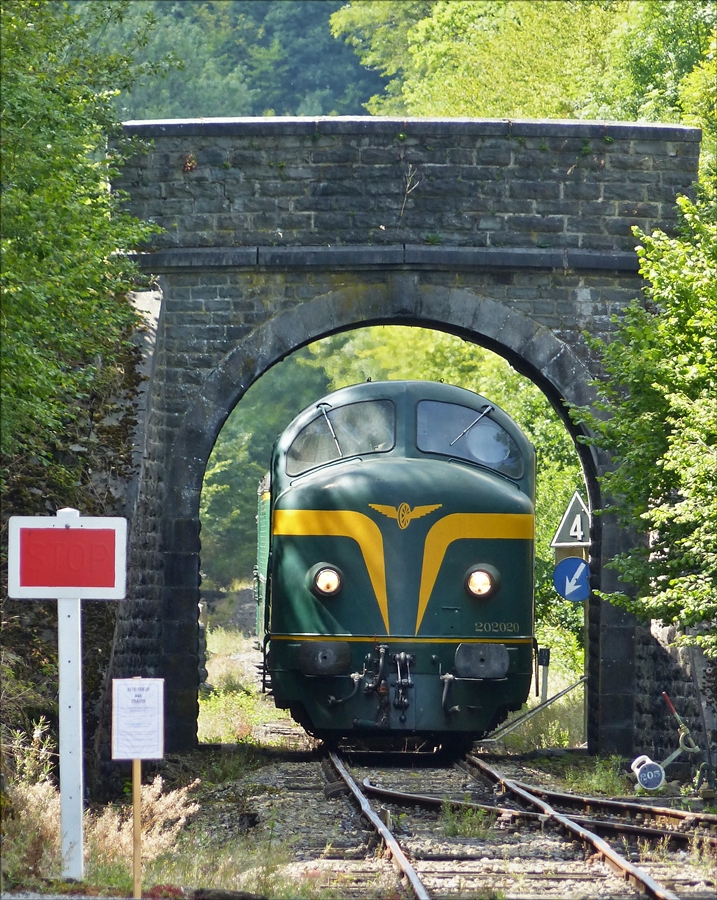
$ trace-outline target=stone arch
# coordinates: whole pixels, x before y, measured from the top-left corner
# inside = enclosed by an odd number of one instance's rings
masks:
[[[419,280],[408,273],[390,275],[384,288],[374,291],[370,298],[357,299],[355,289],[340,289],[303,302],[300,306],[278,313],[230,350],[203,383],[198,398],[186,411],[170,452],[164,487],[163,514],[164,524],[163,549],[166,597],[162,633],[179,637],[179,645],[165,637],[164,675],[173,683],[176,677],[184,687],[168,687],[168,746],[190,747],[196,739],[197,684],[186,684],[187,667],[196,669],[193,654],[192,621],[195,633],[200,567],[199,505],[205,466],[222,425],[250,385],[270,368],[300,347],[333,333],[374,324],[403,324],[449,331],[499,353],[540,386],[564,418],[574,437],[579,430],[569,422],[562,400],[581,405],[592,401],[591,373],[572,348],[544,326],[518,310],[467,289],[419,286]],[[577,443],[593,507],[599,502],[596,461],[586,446]]]
[[[233,348],[206,379],[199,400],[187,410],[173,447],[165,500],[176,517],[198,516],[198,499],[208,458],[226,418],[250,386],[272,366],[305,345],[334,333],[370,325],[399,324],[449,331],[500,354],[544,391],[574,436],[582,432],[569,421],[563,402],[579,405],[589,404],[594,398],[591,373],[568,345],[546,328],[519,311],[465,289],[419,291],[415,280],[402,276],[402,291],[387,291],[368,307],[355,304],[352,290],[339,290],[303,303],[300,307],[276,315]],[[598,499],[595,458],[583,445],[576,443],[593,501]]]
[[[164,279],[164,315],[157,334],[154,382],[150,391],[137,496],[133,511],[130,578],[131,598],[120,610],[111,667],[113,676],[163,675],[167,681],[166,749],[189,749],[196,741],[197,688],[198,508],[204,466],[224,420],[249,385],[272,365],[308,341],[357,326],[379,323],[441,327],[498,352],[539,385],[565,419],[562,399],[581,405],[591,402],[590,381],[600,368],[580,336],[584,330],[604,339],[612,335],[612,320],[640,290],[633,228],[672,230],[676,221],[675,195],[689,190],[697,171],[700,131],[677,126],[624,123],[452,119],[256,118],[127,123],[125,134],[153,142],[124,166],[115,187],[125,190],[129,212],[164,227],[138,259],[143,269]],[[627,754],[646,743],[651,724],[635,737],[642,711],[634,693],[638,668],[652,651],[639,647],[630,615],[592,598],[589,609],[591,658],[588,741],[592,751]],[[631,546],[631,536],[606,519],[591,546],[598,565]],[[578,443],[593,508],[601,506],[596,479],[609,462]],[[405,166],[420,169],[420,188],[406,196]],[[616,573],[606,568],[600,575],[603,590],[619,589]]]

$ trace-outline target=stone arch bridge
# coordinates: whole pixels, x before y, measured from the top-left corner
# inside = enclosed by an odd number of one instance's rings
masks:
[[[223,422],[249,386],[275,363],[305,344],[335,332],[369,324],[396,323],[443,329],[496,351],[538,384],[564,418],[563,400],[584,405],[592,400],[590,381],[599,371],[582,334],[608,336],[613,315],[641,291],[632,225],[670,230],[676,222],[675,195],[689,190],[696,177],[700,131],[676,126],[584,122],[351,118],[264,118],[126,123],[125,133],[149,143],[124,168],[116,187],[127,192],[129,211],[164,227],[140,258],[141,267],[158,276],[162,299],[149,384],[139,479],[131,516],[129,599],[120,606],[113,658],[113,676],[152,675],[166,678],[166,748],[175,751],[195,746],[198,690],[199,502],[205,465]],[[653,711],[639,696],[647,693],[656,650],[628,615],[593,598],[589,607],[588,737],[591,749],[627,754],[655,742],[649,728]],[[603,564],[626,545],[626,538],[612,522],[596,520],[591,530],[592,584],[610,590],[616,577]],[[602,505],[597,479],[608,461],[578,442],[592,509]],[[565,420],[575,438],[580,430]]]

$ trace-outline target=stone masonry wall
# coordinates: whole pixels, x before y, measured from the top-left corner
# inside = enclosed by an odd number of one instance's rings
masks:
[[[706,661],[699,648],[680,648],[675,645],[676,629],[653,622],[650,628],[642,626],[637,629],[636,678],[636,732],[643,750],[656,761],[661,762],[677,749],[679,743],[678,724],[662,696],[663,692],[667,693],[681,718],[690,730],[692,739],[702,752],[693,756],[684,752],[666,769],[667,777],[687,779],[705,759],[713,763],[717,757],[717,735],[714,711],[702,694],[707,694],[705,680]]]
[[[633,251],[632,226],[669,228],[675,221],[674,195],[690,186],[699,152],[699,131],[675,126],[650,126],[619,123],[326,118],[210,120],[196,122],[127,124],[126,133],[153,141],[153,148],[124,168],[118,187],[130,191],[132,213],[160,224],[166,232],[153,240],[153,248],[200,247],[387,245],[401,243],[477,247],[519,247]]]
[[[125,168],[117,186],[128,193],[128,210],[165,227],[140,257],[141,265],[161,278],[162,304],[147,425],[148,442],[131,529],[130,599],[122,605],[115,643],[113,675],[162,675],[166,680],[167,750],[186,749],[196,742],[199,570],[199,499],[205,463],[225,418],[255,378],[301,345],[340,330],[370,323],[400,323],[442,328],[494,349],[536,382],[563,413],[562,401],[590,403],[590,379],[599,373],[582,333],[608,336],[614,315],[640,291],[631,227],[672,229],[675,222],[675,194],[689,190],[698,166],[699,132],[679,127],[584,123],[329,118],[233,120],[127,124],[127,133],[153,142]],[[635,654],[614,653],[616,647],[634,647],[634,624],[628,615],[591,600],[590,740],[592,748],[629,753],[634,745]],[[613,576],[602,567],[623,538],[612,525],[595,523],[592,536],[593,583],[609,590]],[[592,506],[601,505],[597,477],[608,461],[579,445]]]

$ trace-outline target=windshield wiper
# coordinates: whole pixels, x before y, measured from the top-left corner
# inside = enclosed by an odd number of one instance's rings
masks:
[[[484,417],[494,410],[493,405],[487,405],[482,411],[477,418],[466,427],[449,445],[452,447],[459,439],[465,435]]]
[[[317,405],[324,417],[333,439],[340,457],[343,458],[344,455],[342,451],[334,429],[325,409],[328,408],[333,408],[327,403],[322,403]]]

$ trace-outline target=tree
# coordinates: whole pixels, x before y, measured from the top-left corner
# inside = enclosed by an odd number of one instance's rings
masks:
[[[154,78],[141,80],[117,99],[122,118],[207,117],[211,116],[360,114],[363,103],[381,86],[378,75],[362,67],[350,48],[332,38],[329,28],[329,15],[341,6],[340,0],[200,0],[177,0],[171,4],[160,0],[131,0],[126,19],[106,31],[101,40],[109,49],[120,45],[148,16],[157,23],[147,43],[139,52],[139,59],[150,62],[170,52],[178,64],[161,82]],[[83,14],[92,8],[93,0],[79,4]]]
[[[409,36],[415,25],[429,15],[436,0],[387,0],[355,0],[344,5],[331,15],[331,33],[337,38],[343,36],[347,44],[353,46],[363,65],[389,79],[384,96],[375,95],[364,105],[371,113],[388,115],[405,113],[405,109],[401,94],[401,86],[411,69],[412,62],[409,51]]]
[[[132,398],[137,386],[133,345],[128,340],[138,321],[127,297],[137,275],[125,252],[148,237],[152,229],[120,211],[121,198],[109,193],[109,183],[123,155],[120,143],[108,150],[108,138],[117,132],[112,96],[120,88],[129,87],[136,73],[130,54],[121,50],[109,55],[91,49],[98,32],[123,15],[124,3],[98,2],[82,22],[63,4],[38,0],[4,0],[1,10],[2,48],[1,68],[2,232],[1,383],[2,558],[7,559],[7,517],[13,514],[47,513],[70,504],[89,514],[115,513],[113,488],[131,465]],[[2,727],[23,727],[31,715],[52,715],[56,688],[55,604],[8,601],[2,589]],[[114,605],[93,603],[84,615],[85,685],[89,704],[97,696],[112,634]]]
[[[642,540],[635,549],[612,562],[626,584],[626,593],[609,594],[606,599],[643,615],[671,623],[686,631],[680,640],[700,645],[708,656],[717,658],[717,373],[717,204],[713,198],[698,206],[681,197],[682,233],[674,238],[657,231],[649,236],[637,231],[642,274],[647,281],[646,306],[636,300],[616,323],[616,337],[609,343],[596,342],[607,377],[599,383],[600,399],[595,412],[583,408],[574,414],[595,432],[594,444],[612,453],[614,467],[602,482],[609,500],[607,507],[625,527],[635,529]]]
[[[682,121],[686,112],[686,106],[682,91],[685,81],[708,53],[712,33],[717,26],[717,5],[696,0],[647,0],[643,2],[624,4],[614,20],[614,27],[607,37],[605,50],[607,63],[601,76],[592,84],[583,113],[584,117],[671,122]],[[714,111],[714,92],[711,105]]]
[[[147,238],[152,228],[120,211],[121,198],[108,192],[109,183],[121,158],[121,149],[107,150],[107,137],[117,131],[111,99],[113,88],[130,85],[134,75],[128,55],[101,56],[86,48],[93,32],[122,13],[122,4],[95,4],[92,18],[82,24],[59,4],[10,0],[2,5],[2,154],[3,158],[2,279],[2,323],[6,338],[2,343],[2,452],[6,466],[14,471],[29,456],[49,464],[62,437],[93,427],[93,402],[116,383],[118,358],[126,348],[123,342],[138,321],[127,297],[137,271],[123,252]]]
[[[575,115],[588,73],[601,72],[606,64],[604,41],[615,19],[614,4],[567,0],[558,4],[544,0],[478,0],[455,2],[438,1],[431,4],[352,3],[332,16],[334,34],[343,33],[356,48],[364,64],[379,67],[390,79],[385,96],[374,96],[368,105],[370,112],[436,116],[516,116],[563,117]],[[388,41],[383,37],[382,21],[400,13],[402,28],[394,30],[401,40]]]
[[[695,0],[629,2],[625,0],[487,0],[440,0],[430,3],[352,2],[332,15],[332,30],[353,46],[365,65],[378,69],[389,80],[384,94],[372,97],[366,108],[375,113],[427,116],[562,117],[664,121],[682,121],[687,113],[686,80],[707,55],[711,32],[717,25],[717,5]]]

